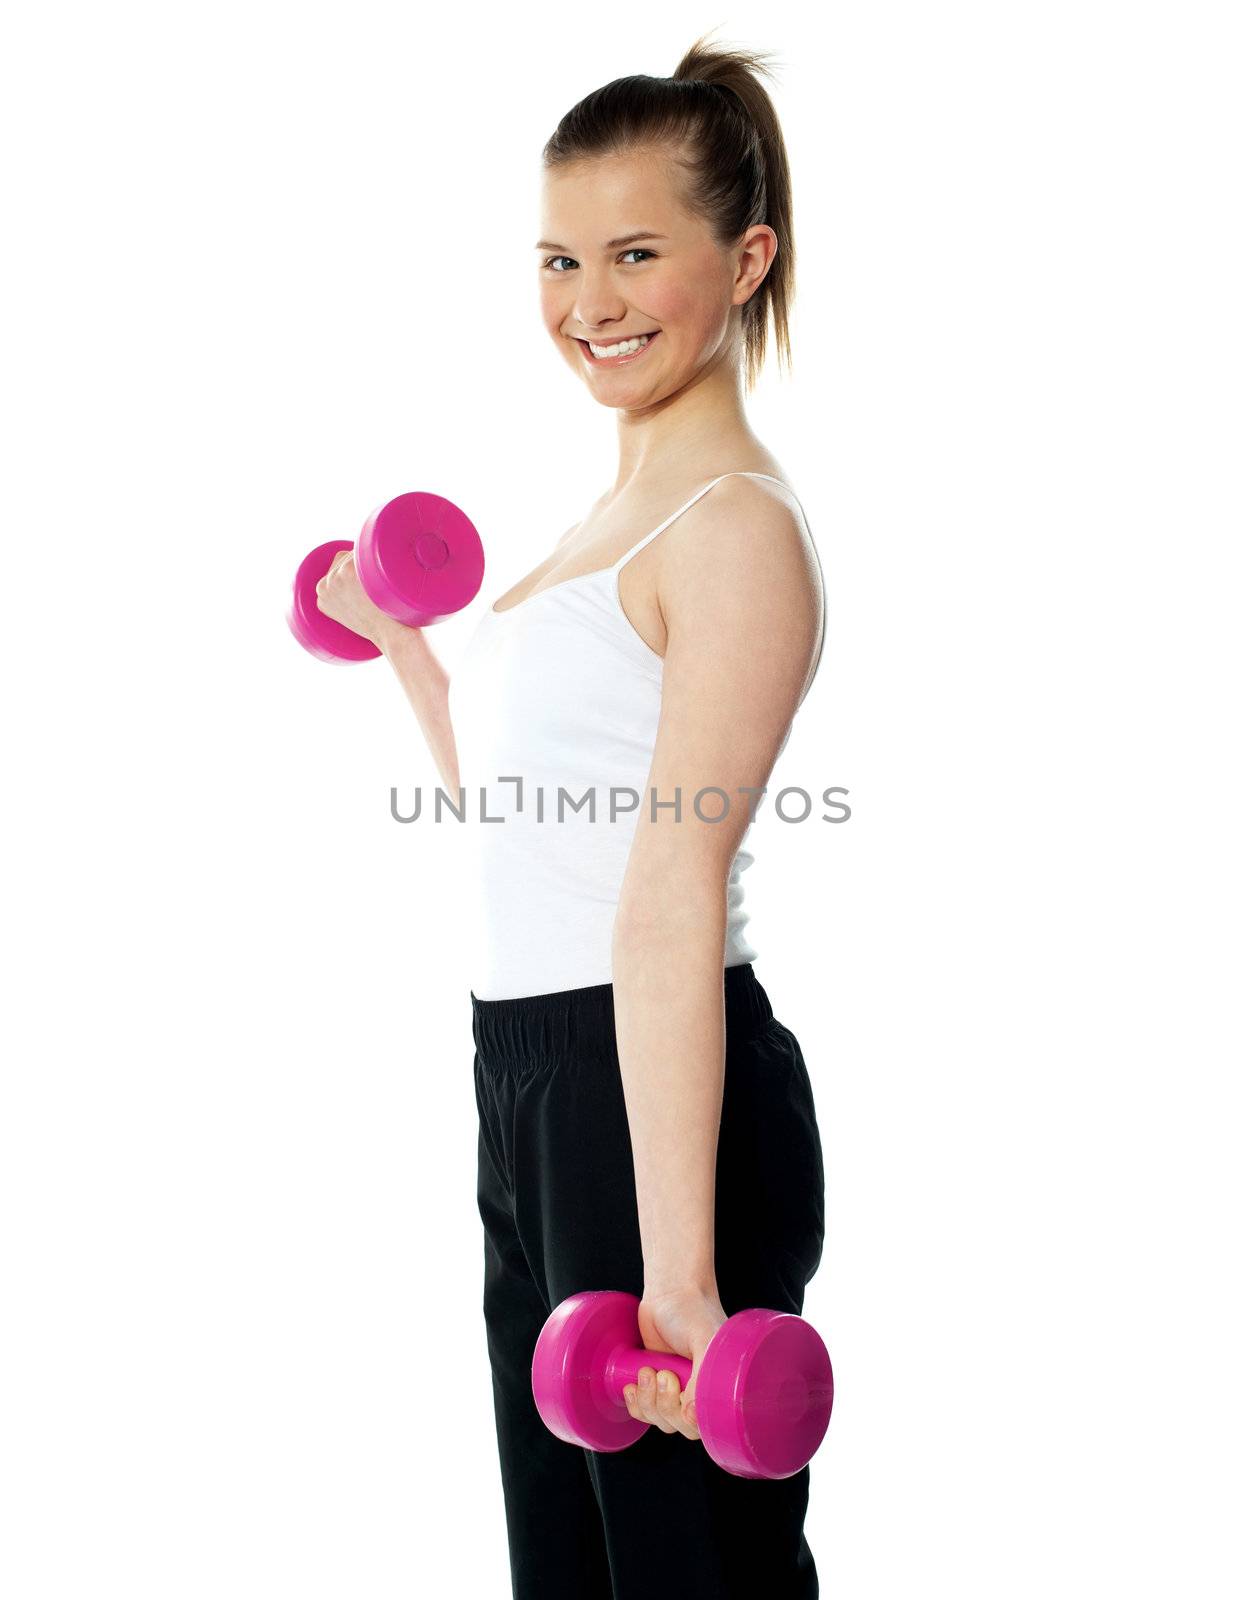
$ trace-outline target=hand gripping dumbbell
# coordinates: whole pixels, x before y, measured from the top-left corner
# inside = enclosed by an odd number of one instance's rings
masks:
[[[484,573],[484,555],[478,533],[464,513],[446,498],[427,492],[408,492],[395,498],[368,516],[357,541],[335,540],[318,545],[304,559],[296,572],[287,619],[293,635],[306,650],[326,662],[371,660],[382,653],[372,642],[322,613],[317,604],[317,584],[327,573],[337,552],[353,549],[356,571],[363,589],[373,604],[395,620],[413,627],[427,626],[462,609],[476,596]]]
[[[819,1334],[802,1317],[766,1309],[745,1309],[728,1318],[715,1333],[702,1359],[695,1392],[699,1438],[712,1459],[727,1472],[746,1478],[784,1479],[798,1472],[816,1452],[828,1427],[833,1403],[833,1375],[829,1355]],[[532,1386],[536,1405],[545,1424],[559,1439],[602,1452],[620,1451],[634,1443],[652,1425],[630,1417],[622,1392],[644,1366],[675,1371],[684,1389],[694,1369],[687,1358],[643,1347],[638,1324],[639,1297],[629,1293],[593,1291],[576,1294],[560,1303],[543,1326],[532,1358]]]

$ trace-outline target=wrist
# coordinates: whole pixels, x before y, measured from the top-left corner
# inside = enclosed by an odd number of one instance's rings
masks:
[[[706,1299],[718,1298],[717,1278],[713,1270],[695,1272],[687,1275],[658,1272],[648,1267],[644,1269],[643,1299],[669,1300]]]
[[[421,630],[401,623],[393,619],[389,619],[373,632],[372,641],[386,657],[398,654],[419,639]]]

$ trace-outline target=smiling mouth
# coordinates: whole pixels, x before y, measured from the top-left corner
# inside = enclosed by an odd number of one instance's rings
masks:
[[[620,366],[638,359],[650,346],[661,330],[655,330],[646,336],[646,343],[623,355],[615,356],[596,356],[591,348],[588,340],[575,339],[582,349],[585,361],[594,366]],[[612,344],[619,344],[624,341],[616,340]],[[639,340],[644,336],[639,335]]]

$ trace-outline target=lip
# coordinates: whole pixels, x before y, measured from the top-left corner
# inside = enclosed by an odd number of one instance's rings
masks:
[[[597,357],[593,355],[586,340],[576,339],[588,364],[598,367],[609,367],[622,366],[636,360],[649,349],[661,330],[656,330],[649,336],[647,344],[626,355],[618,357]]]

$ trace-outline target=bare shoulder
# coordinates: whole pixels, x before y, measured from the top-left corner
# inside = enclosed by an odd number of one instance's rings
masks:
[[[726,592],[735,582],[749,599],[756,589],[767,591],[776,603],[795,595],[807,611],[813,603],[821,612],[823,593],[821,566],[808,522],[797,496],[781,482],[733,474],[714,484],[672,530],[677,537],[664,541],[658,587],[665,614],[673,603],[682,604],[688,592],[705,600],[708,593]]]
[[[731,475],[714,484],[672,531],[677,537],[665,541],[656,581],[658,601],[671,643],[714,651],[729,646],[745,655],[788,654],[807,670],[805,688],[812,682],[822,647],[825,599],[820,562],[806,517],[796,496],[780,483],[761,478]]]

